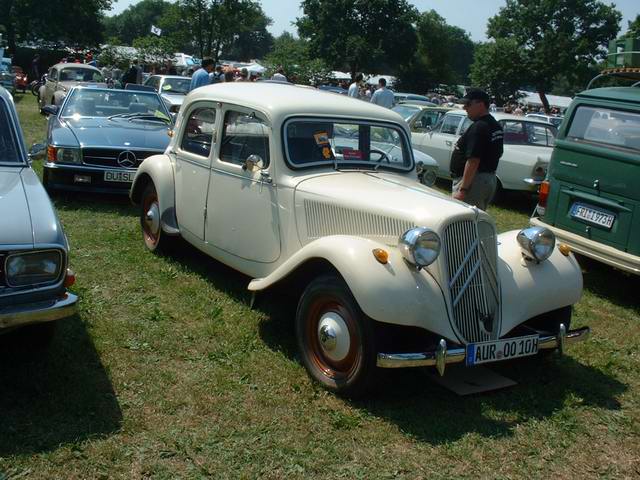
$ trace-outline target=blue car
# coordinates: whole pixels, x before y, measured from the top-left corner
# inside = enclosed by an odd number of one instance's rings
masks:
[[[30,343],[45,347],[52,337],[57,320],[72,316],[76,310],[77,297],[66,289],[75,282],[75,275],[68,268],[68,244],[61,225],[49,198],[38,177],[30,165],[12,98],[4,88],[0,87],[0,335],[19,329],[26,333]]]
[[[172,118],[164,102],[156,92],[150,91],[79,87],[75,87],[67,96],[61,106],[48,105],[43,108],[43,112],[50,115],[48,126],[43,181],[48,190],[69,190],[127,194],[138,166],[149,156],[164,152],[170,140],[169,131],[172,126]]]

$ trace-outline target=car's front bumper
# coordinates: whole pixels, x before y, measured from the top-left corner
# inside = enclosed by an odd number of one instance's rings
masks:
[[[608,265],[636,275],[640,275],[640,257],[618,249],[564,230],[547,224],[536,217],[530,219],[531,225],[543,227],[547,228],[553,232],[559,242],[567,244],[575,252],[594,259]]]
[[[0,309],[0,330],[4,329],[13,328],[35,323],[39,323],[53,321],[65,318],[73,315],[76,313],[78,297],[70,292],[66,292],[63,296],[50,300],[18,304]]]
[[[446,341],[442,339],[435,350],[416,353],[379,353],[377,357],[377,366],[381,368],[397,368],[416,367],[435,366],[440,374],[443,375],[445,370],[446,365],[465,362],[466,358],[466,348],[462,347],[453,348],[451,349],[447,347]],[[586,339],[590,333],[589,327],[585,327],[567,332],[563,324],[561,326],[558,335],[548,335],[540,336],[538,342],[538,351],[545,350],[552,350],[556,349],[563,353],[566,346]]]
[[[104,172],[108,170],[119,170],[116,168],[111,168],[95,167],[77,164],[61,164],[47,161],[44,165],[44,181],[46,188],[54,190],[85,191],[100,193],[105,193],[128,194],[131,187],[131,183],[125,182],[108,182],[104,180]],[[78,176],[90,179],[88,182],[84,181],[77,181]]]

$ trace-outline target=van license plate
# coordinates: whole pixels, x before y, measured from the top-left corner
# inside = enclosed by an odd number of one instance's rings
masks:
[[[132,183],[136,172],[109,170],[104,172],[104,181],[111,182]]]
[[[468,344],[466,348],[466,365],[471,366],[480,364],[505,360],[534,355],[538,353],[538,335],[526,336],[502,340]]]
[[[577,218],[596,225],[611,229],[615,220],[615,215],[595,208],[590,207],[580,203],[574,203],[571,209],[571,215],[573,218]]]

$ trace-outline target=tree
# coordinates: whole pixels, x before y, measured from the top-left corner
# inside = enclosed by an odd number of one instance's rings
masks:
[[[34,0],[0,0],[0,30],[5,33],[10,51],[15,52],[17,43],[21,41],[45,41],[72,46],[96,46],[102,39],[103,28],[101,22],[103,15],[111,6],[112,0],[84,0],[79,2],[71,0],[49,0],[45,2]]]
[[[225,58],[231,58],[243,61],[248,61],[252,59],[261,59],[273,49],[274,43],[274,36],[266,29],[271,23],[269,18],[263,15],[259,15],[255,23],[253,30],[247,30],[241,31],[230,45],[226,47],[221,54]]]
[[[640,14],[632,21],[628,21],[628,27],[627,31],[623,37],[626,38],[631,38],[640,39]]]
[[[264,60],[268,70],[268,74],[273,74],[278,67],[282,67],[288,79],[297,83],[310,84],[322,82],[329,78],[330,70],[321,59],[314,58],[310,55],[308,42],[302,39],[297,39],[287,32],[283,32],[282,35],[275,39],[273,50],[266,56]]]
[[[103,21],[105,28],[105,36],[118,39],[118,44],[132,46],[135,39],[149,35],[151,26],[160,26],[161,20],[167,13],[171,7],[171,3],[163,0],[143,0],[130,6],[121,13],[111,17],[106,17]]]
[[[506,6],[501,8],[498,14],[489,20],[487,34],[491,39],[510,39],[522,49],[521,65],[528,81],[538,92],[544,107],[548,112],[549,106],[545,92],[549,92],[557,75],[564,75],[571,81],[587,74],[590,65],[596,62],[604,51],[609,41],[615,37],[619,29],[618,24],[621,18],[620,12],[599,0],[506,0]],[[496,69],[505,61],[505,57],[485,58]]]
[[[337,69],[348,68],[353,77],[357,71],[380,72],[382,66],[394,67],[411,59],[416,40],[416,36],[413,24],[417,17],[417,11],[405,0],[303,0],[301,4],[303,16],[296,21],[299,35],[309,42],[310,53],[324,60],[331,67]]]
[[[444,18],[438,14],[434,9],[421,14],[416,24],[417,42],[413,50],[413,54],[410,60],[398,68],[399,84],[402,89],[419,92],[424,92],[431,89],[439,84],[446,84],[463,82],[468,76],[470,66],[473,60],[474,44],[464,30],[447,24]]]
[[[471,67],[470,79],[474,85],[484,87],[496,100],[497,104],[501,105],[514,97],[521,86],[527,79],[522,66],[526,61],[525,52],[514,39],[500,38],[495,41],[482,44],[476,47],[474,63]]]

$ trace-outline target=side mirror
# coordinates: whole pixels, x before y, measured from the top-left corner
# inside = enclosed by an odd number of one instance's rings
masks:
[[[243,170],[248,170],[246,171],[254,172],[260,170],[264,167],[264,161],[259,155],[253,154],[246,158],[244,165],[242,166]]]
[[[46,105],[41,109],[42,113],[49,115],[57,115],[58,111],[59,111],[59,107],[55,105]]]
[[[39,159],[44,158],[44,157],[46,150],[46,144],[42,143],[36,143],[31,146],[31,147],[28,153],[29,159],[31,160],[35,160]]]

